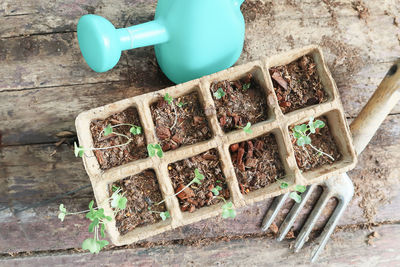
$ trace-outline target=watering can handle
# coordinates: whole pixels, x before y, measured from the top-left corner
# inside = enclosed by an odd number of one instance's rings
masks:
[[[352,133],[354,146],[358,156],[361,153],[370,141],[378,129],[381,124],[400,99],[400,59],[393,64],[384,78],[368,102],[351,124],[350,127]]]

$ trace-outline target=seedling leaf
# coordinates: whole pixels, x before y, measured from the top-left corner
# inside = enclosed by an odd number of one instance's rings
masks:
[[[216,188],[212,188],[211,191],[215,196],[218,196],[219,194],[219,190]]]
[[[109,244],[110,243],[106,240],[100,240],[96,242],[99,244],[100,248],[100,250]]]
[[[296,185],[295,188],[296,191],[302,193],[306,191],[306,186],[302,185]]]
[[[289,196],[291,197],[289,198],[292,198],[295,202],[300,203],[301,201],[301,196],[296,192],[291,192]]]
[[[246,91],[250,88],[251,84],[252,83],[247,83],[243,85],[242,88],[245,92]]]
[[[304,137],[306,136],[302,136],[298,138],[297,141],[297,145],[300,146],[304,146],[305,144],[305,138]]]
[[[75,141],[74,143],[74,153],[76,157],[83,157],[84,152],[84,148],[81,146],[78,147]]]
[[[82,249],[87,250],[88,250],[92,253],[99,253],[99,252],[101,248],[100,244],[93,238],[87,238],[82,244]]]
[[[66,214],[62,212],[61,211],[58,215],[58,217],[63,223]]]
[[[161,219],[164,221],[169,218],[170,218],[170,214],[169,211],[165,211],[167,212],[161,212],[160,215]]]
[[[197,184],[199,185],[203,182],[200,182],[205,179],[203,178],[205,178],[203,174],[201,174],[197,168],[196,168],[194,172],[195,176],[195,177],[192,181]]]
[[[289,184],[286,182],[281,182],[280,187],[281,189],[285,189],[288,188]]]
[[[89,232],[93,232],[95,227],[98,226],[99,222],[99,220],[100,219],[96,218],[90,223],[89,228]]]
[[[173,99],[167,92],[164,97],[164,99],[170,106],[172,103]]]
[[[250,134],[253,132],[251,128],[249,127],[251,127],[251,123],[249,121],[243,129],[244,132]]]
[[[177,103],[177,105],[180,109],[181,108],[186,104],[182,102],[178,102],[180,103]]]
[[[95,200],[91,200],[91,202],[89,204],[89,209],[92,210],[93,209],[94,201]]]
[[[64,204],[60,204],[59,207],[59,211],[63,212],[61,213],[66,213],[66,207],[65,209]]]
[[[226,95],[226,94],[222,88],[218,88],[216,92],[213,93],[215,94],[213,94],[216,99],[220,99]]]
[[[105,225],[106,224],[102,223],[100,229],[100,231],[101,237],[105,238]]]
[[[106,128],[104,128],[104,136],[107,136],[113,133],[113,129],[111,125],[112,124],[108,124]]]
[[[142,133],[142,128],[138,126],[133,126],[130,128],[130,132],[134,135],[138,135]]]
[[[149,156],[150,157],[154,157],[156,153],[156,151],[153,144],[148,144],[147,147],[148,152]]]
[[[316,120],[314,123],[314,127],[317,128],[322,128],[326,125],[325,124],[324,122],[320,120]]]

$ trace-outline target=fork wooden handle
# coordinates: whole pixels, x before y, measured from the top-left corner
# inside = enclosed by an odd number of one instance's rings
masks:
[[[354,145],[357,155],[361,153],[370,141],[384,120],[400,99],[400,58],[392,66],[372,96],[359,114],[351,124],[350,127],[353,138]]]

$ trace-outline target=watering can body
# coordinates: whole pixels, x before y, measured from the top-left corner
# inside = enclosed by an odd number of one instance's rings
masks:
[[[118,61],[122,50],[126,50],[155,44],[155,51],[158,62],[162,70],[170,80],[176,83],[181,83],[228,68],[236,62],[240,55],[243,47],[245,28],[244,19],[239,7],[244,0],[159,0],[157,7],[154,21],[121,29],[115,29],[113,25],[104,18],[94,15],[86,15],[81,18],[78,24],[78,40],[83,56],[91,68],[99,72],[103,72],[112,68]]]

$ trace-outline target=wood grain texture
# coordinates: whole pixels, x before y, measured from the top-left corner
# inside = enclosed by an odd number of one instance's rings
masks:
[[[261,237],[261,238],[244,239],[206,243],[202,247],[170,244],[148,248],[137,248],[106,251],[96,255],[75,252],[54,254],[43,253],[39,255],[15,258],[5,258],[0,262],[0,266],[61,266],[68,265],[91,266],[98,265],[117,266],[134,264],[138,266],[310,266],[309,260],[312,250],[312,246],[306,246],[301,253],[293,253],[288,248],[289,242],[278,243],[273,240]],[[366,245],[367,235],[371,232],[364,230],[335,233],[332,241],[328,243],[325,250],[321,255],[316,265],[321,266],[395,266],[400,259],[398,252],[400,248],[400,242],[396,242],[400,237],[400,225],[382,225],[374,230],[379,233],[380,237],[374,240],[371,246]]]

